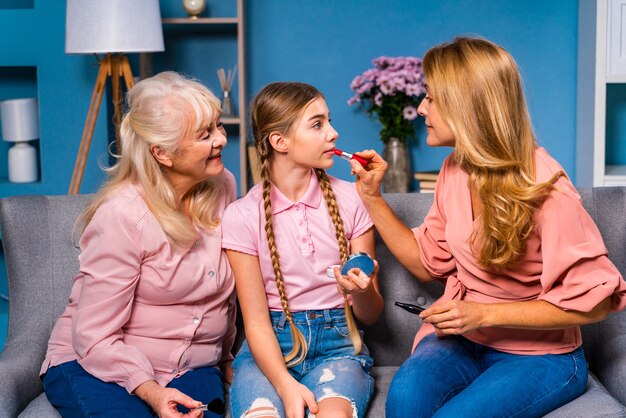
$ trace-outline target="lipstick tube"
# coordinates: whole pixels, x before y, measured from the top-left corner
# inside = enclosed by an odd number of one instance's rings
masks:
[[[348,161],[353,159],[360,163],[365,169],[366,165],[367,167],[368,161],[362,157],[343,151],[339,149],[334,149],[334,154]]]

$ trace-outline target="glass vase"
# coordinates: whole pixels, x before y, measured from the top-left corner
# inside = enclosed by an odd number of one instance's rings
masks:
[[[225,90],[224,92],[223,90],[222,111],[222,117],[233,117],[235,116],[231,97],[230,96],[230,92],[229,90]]]
[[[385,145],[383,151],[383,159],[387,162],[388,167],[383,179],[383,191],[386,193],[406,193],[410,190],[411,176],[412,171],[411,168],[410,156],[407,141],[401,141],[397,138],[392,137]]]

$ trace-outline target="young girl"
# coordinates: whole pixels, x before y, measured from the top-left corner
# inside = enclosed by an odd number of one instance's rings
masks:
[[[235,375],[231,390],[231,409],[234,417],[304,417],[306,408],[317,417],[363,417],[373,390],[373,379],[369,374],[372,362],[352,316],[366,324],[372,324],[382,312],[383,302],[379,292],[375,272],[369,277],[357,268],[343,276],[335,265],[342,264],[352,252],[365,252],[374,257],[374,233],[371,220],[351,183],[328,177],[324,170],[333,165],[333,152],[338,134],[330,124],[329,110],[321,93],[308,84],[280,82],[267,85],[255,98],[252,105],[252,123],[257,150],[260,156],[262,181],[244,197],[230,206],[223,218],[223,244],[233,269],[247,337],[233,364]]]

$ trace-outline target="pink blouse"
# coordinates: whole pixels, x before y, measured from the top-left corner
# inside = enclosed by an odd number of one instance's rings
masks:
[[[413,231],[420,245],[422,263],[432,276],[445,282],[445,293],[435,304],[453,300],[463,300],[483,303],[512,302],[538,299],[547,301],[563,309],[589,312],[604,299],[612,296],[612,310],[622,310],[626,305],[626,283],[607,256],[607,251],[600,233],[592,219],[584,209],[579,194],[567,178],[561,177],[556,183],[556,187],[535,214],[536,228],[528,240],[526,251],[517,267],[499,272],[484,269],[478,265],[468,242],[475,223],[473,219],[470,192],[467,185],[468,175],[460,169],[452,154],[444,162],[437,183],[434,203],[422,225]],[[505,352],[520,354],[555,354],[569,352],[581,345],[582,341],[579,327],[556,330],[534,330],[486,327],[463,334],[469,340]],[[542,148],[537,148],[535,154],[537,182],[546,181],[563,168]],[[432,325],[424,324],[415,337],[414,348],[425,335],[435,332]]]
[[[280,261],[290,308],[293,312],[314,309],[342,308],[344,301],[343,296],[338,292],[336,279],[326,275],[328,266],[340,264],[339,249],[334,227],[316,176],[311,170],[309,188],[298,202],[291,201],[275,187],[271,188],[272,219]],[[223,218],[223,247],[258,257],[270,310],[282,310],[265,231],[265,213],[260,183],[250,190],[247,195],[229,206]],[[373,224],[369,215],[357,193],[354,184],[331,177],[330,181],[344,225],[345,234],[348,241],[361,235],[371,228]]]
[[[44,374],[49,367],[75,360],[88,372],[101,380],[119,384],[130,393],[145,381],[155,380],[162,386],[189,370],[219,363],[232,358],[230,353],[235,337],[235,315],[234,282],[232,272],[221,246],[221,225],[212,230],[198,229],[199,239],[190,248],[181,248],[170,243],[140,194],[137,186],[127,185],[100,206],[80,238],[80,271],[74,279],[68,305],[55,324],[40,374]],[[218,217],[235,197],[235,182],[231,172],[224,172],[228,193],[218,203]]]

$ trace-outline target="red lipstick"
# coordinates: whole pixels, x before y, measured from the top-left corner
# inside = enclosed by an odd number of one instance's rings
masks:
[[[365,168],[368,164],[368,160],[367,160],[362,157],[349,153],[343,151],[339,149],[335,148],[333,151],[335,155],[336,155],[348,161],[352,159],[357,161],[358,162]]]

